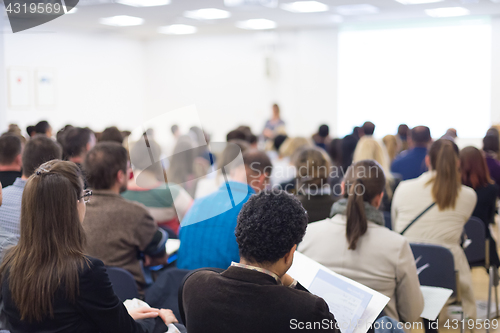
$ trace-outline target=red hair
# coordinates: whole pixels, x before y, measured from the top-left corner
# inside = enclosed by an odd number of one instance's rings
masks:
[[[487,166],[486,160],[482,152],[478,149],[472,146],[468,146],[461,150],[460,154],[461,170],[461,176],[463,184],[472,188],[477,189],[493,183],[490,177],[489,170]]]

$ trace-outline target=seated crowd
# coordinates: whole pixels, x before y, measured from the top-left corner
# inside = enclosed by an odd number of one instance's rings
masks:
[[[471,271],[462,243],[464,226],[473,215],[485,224],[486,238],[490,240],[489,258],[498,282],[499,256],[490,226],[495,223],[500,186],[500,135],[495,126],[487,131],[481,149],[471,146],[458,150],[456,130],[450,129],[439,139],[433,141],[429,127],[400,125],[397,134],[375,139],[376,124],[368,121],[343,138],[331,138],[328,125],[323,125],[310,137],[288,137],[278,104],[273,106],[273,116],[258,136],[246,125],[228,132],[226,140],[215,153],[208,148],[209,136],[196,126],[182,134],[178,126],[171,126],[172,146],[166,149],[155,142],[153,130],[144,132],[148,149],[126,139],[130,133],[111,126],[101,133],[67,124],[53,139],[53,129],[46,120],[27,128],[27,139],[16,124],[0,136],[0,329],[16,332],[254,332],[292,332],[291,321],[337,323],[326,302],[308,291],[288,273],[296,250],[337,273],[373,289],[391,299],[379,317],[410,324],[421,320],[424,301],[410,243],[434,244],[450,249],[459,275],[459,288],[465,318],[477,318]],[[106,267],[118,267],[130,273],[144,307],[125,307],[113,288]],[[180,248],[170,257],[166,245],[169,239],[180,239]],[[311,330],[339,332],[337,325]],[[385,226],[390,219],[393,230]]]

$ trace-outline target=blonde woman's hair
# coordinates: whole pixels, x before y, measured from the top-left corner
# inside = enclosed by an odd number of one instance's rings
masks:
[[[430,158],[431,167],[435,172],[435,176],[427,183],[432,185],[432,196],[440,211],[450,208],[451,209],[455,208],[457,199],[462,186],[461,179],[461,174],[459,168],[459,149],[455,143],[446,139],[441,139],[434,142],[429,150],[428,154]]]
[[[399,152],[402,145],[400,141],[397,137],[398,136],[390,135],[386,135],[382,140],[383,143],[387,151],[389,159],[389,162],[392,163],[396,157]]]
[[[303,148],[312,147],[313,147],[312,141],[308,139],[303,137],[296,137],[294,138],[289,138],[284,141],[279,150],[279,155],[282,157],[290,157]]]
[[[353,163],[355,163],[364,160],[373,160],[377,162],[381,167],[385,174],[386,184],[385,188],[387,197],[391,199],[393,194],[392,187],[394,182],[394,178],[390,171],[390,162],[388,154],[384,146],[380,145],[377,140],[370,136],[363,136],[359,141],[354,152],[353,159]]]

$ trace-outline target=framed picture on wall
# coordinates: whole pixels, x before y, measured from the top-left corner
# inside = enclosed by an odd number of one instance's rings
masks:
[[[31,95],[30,86],[31,88],[30,71],[26,68],[14,67],[9,69],[8,74],[8,93],[9,107],[16,109],[28,109],[31,105]]]
[[[47,68],[40,68],[36,70],[35,77],[35,82],[36,102],[38,107],[47,108],[55,107],[56,103],[56,80],[55,69]]]

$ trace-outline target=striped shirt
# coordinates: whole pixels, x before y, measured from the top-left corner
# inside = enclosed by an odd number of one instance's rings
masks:
[[[0,227],[6,231],[15,235],[20,236],[20,221],[21,209],[22,195],[27,181],[20,178],[17,178],[13,185],[7,187],[3,189],[3,199],[2,206],[0,206]]]

